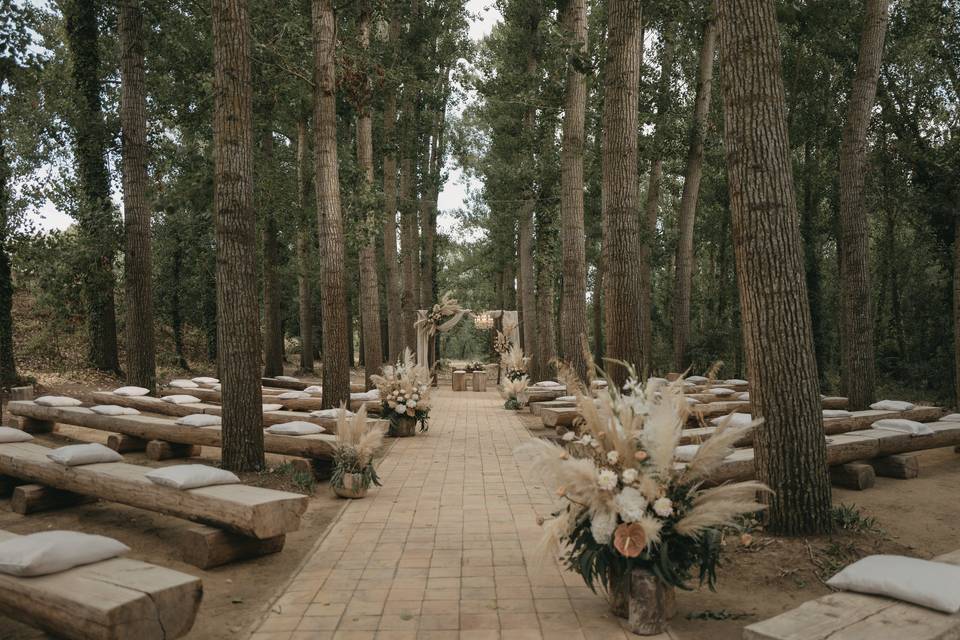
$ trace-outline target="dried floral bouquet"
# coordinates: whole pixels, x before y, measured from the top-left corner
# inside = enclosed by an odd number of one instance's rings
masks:
[[[396,422],[403,417],[413,418],[419,423],[421,431],[426,431],[430,408],[430,373],[427,367],[416,364],[411,350],[407,348],[396,365],[388,365],[383,368],[383,376],[372,375],[371,379],[378,388],[382,402],[383,414],[391,423],[391,434],[396,431]]]

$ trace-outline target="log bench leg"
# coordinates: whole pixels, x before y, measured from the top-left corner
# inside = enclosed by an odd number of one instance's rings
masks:
[[[919,476],[919,459],[917,455],[913,454],[897,454],[873,459],[868,462],[878,476],[902,479],[911,479]]]
[[[34,434],[50,433],[54,431],[54,421],[38,420],[33,418],[22,416],[11,416],[10,421],[10,426],[17,428],[27,433]]]
[[[869,464],[859,463],[854,462],[830,467],[830,476],[832,484],[848,489],[859,490],[863,490],[871,488],[875,485],[876,474],[873,467]]]
[[[257,557],[282,551],[285,541],[285,534],[264,540],[238,535],[205,525],[187,527],[181,533],[181,549],[183,561],[202,569],[206,569],[230,563],[235,561]]]
[[[149,441],[137,437],[118,434],[112,434],[108,436],[107,445],[110,448],[119,453],[138,452],[145,451]]]
[[[147,443],[145,451],[147,459],[158,461],[169,459],[194,457],[200,455],[200,447],[194,445],[174,443],[158,440],[152,440]]]
[[[72,492],[34,484],[24,484],[14,488],[11,500],[11,510],[15,513],[22,515],[43,511],[59,509],[94,502],[96,498],[77,494]]]
[[[6,498],[10,496],[18,485],[23,484],[22,480],[10,476],[0,475],[0,497]]]

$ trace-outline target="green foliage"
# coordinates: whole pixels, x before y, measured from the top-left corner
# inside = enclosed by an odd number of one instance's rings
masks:
[[[854,505],[841,504],[832,508],[831,514],[834,528],[844,531],[854,533],[867,533],[883,535],[883,530],[874,517],[868,516],[863,516],[859,509]]]

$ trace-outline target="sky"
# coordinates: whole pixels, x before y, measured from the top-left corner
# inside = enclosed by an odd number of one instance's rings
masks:
[[[449,166],[449,177],[438,197],[438,228],[441,232],[449,233],[455,229],[457,223],[451,213],[465,205],[467,189],[466,179],[458,167]],[[478,40],[489,34],[495,24],[501,17],[497,9],[493,7],[495,0],[467,0],[467,10],[475,16],[469,31],[472,39]],[[39,228],[43,230],[64,229],[74,223],[73,219],[56,209],[48,200],[40,209],[31,215]],[[119,206],[120,200],[118,193],[114,193],[113,198]]]

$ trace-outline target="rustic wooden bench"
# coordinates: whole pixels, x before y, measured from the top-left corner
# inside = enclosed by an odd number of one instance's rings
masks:
[[[885,597],[851,592],[837,592],[807,602],[792,610],[746,627],[743,632],[743,640],[859,640],[868,638],[872,640],[951,640],[960,636],[960,614],[949,614]],[[960,550],[934,558],[940,562],[960,565]]]
[[[523,406],[531,403],[557,399],[568,394],[566,387],[526,387],[528,388],[518,394],[518,399]]]
[[[202,597],[201,579],[180,572],[132,559],[116,558],[75,568],[52,575],[25,578],[0,574],[0,611],[20,622],[48,632],[56,637],[74,640],[169,640],[183,636],[192,629]],[[16,538],[16,534],[0,530],[0,541]]]
[[[321,384],[318,382],[310,382],[285,380],[281,380],[271,377],[262,377],[262,385],[266,387],[271,387],[289,390],[303,390],[310,386],[315,386]],[[364,392],[366,388],[365,384],[361,382],[351,382],[350,386],[351,392],[358,393]]]
[[[322,409],[322,398],[318,395],[307,398],[280,398],[278,394],[263,394],[262,401],[266,404],[281,404],[286,410],[307,412]],[[161,391],[161,396],[167,396],[185,394],[192,395],[208,403],[219,403],[223,400],[221,392],[210,389],[165,389]],[[368,415],[379,414],[382,406],[380,401],[351,399],[350,404],[350,410],[357,412],[365,405]],[[102,396],[97,395],[98,400]]]
[[[304,495],[238,484],[214,486],[183,491],[155,484],[144,476],[151,468],[119,462],[67,467],[51,461],[47,456],[51,449],[29,442],[0,444],[0,475],[80,495],[118,503],[205,524],[211,526],[188,529],[184,551],[188,558],[214,557],[225,561],[282,550],[286,533],[297,530],[308,500]]]

